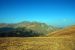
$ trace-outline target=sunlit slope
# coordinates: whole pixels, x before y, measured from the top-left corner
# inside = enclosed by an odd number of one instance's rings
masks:
[[[48,34],[49,38],[51,36],[56,37],[60,37],[60,36],[64,37],[62,36],[69,37],[67,36],[71,37],[75,37],[75,26],[70,26],[72,27],[68,27],[57,31],[53,32],[50,34]]]
[[[7,38],[0,38],[0,50],[75,50],[75,38],[71,38],[67,37],[68,38],[64,37],[9,37],[11,38],[5,37]]]

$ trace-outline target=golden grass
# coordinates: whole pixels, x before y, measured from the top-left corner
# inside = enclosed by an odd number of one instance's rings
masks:
[[[65,28],[51,33],[46,36],[51,37],[62,37],[60,36],[65,37],[63,36],[67,37],[69,36],[70,37],[74,37],[75,35],[75,26],[70,26],[72,27]]]
[[[75,50],[75,39],[72,37],[7,37],[3,38],[0,38],[0,50]]]
[[[75,50],[75,36],[74,38],[75,34],[75,26],[71,26],[73,27],[63,29],[58,31],[53,32],[50,36],[49,34],[48,37],[0,37],[0,50]]]

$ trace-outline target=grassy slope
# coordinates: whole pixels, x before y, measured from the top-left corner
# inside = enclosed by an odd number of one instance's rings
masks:
[[[65,37],[69,37],[67,36],[72,37],[74,37],[75,35],[75,26],[70,26],[72,27],[65,28],[58,31],[53,32],[50,34],[47,35],[50,37],[62,37],[60,36]]]
[[[74,38],[75,34],[75,28],[73,25],[72,27],[63,29],[64,30],[57,31],[53,33],[51,34],[53,35],[49,35],[49,37],[10,37],[0,38],[0,50],[75,50],[75,36]],[[51,36],[52,37],[50,37],[50,36]]]
[[[10,38],[6,37],[8,38],[0,38],[0,50],[5,50],[3,49],[8,50],[75,50],[75,39],[71,37],[66,37],[68,38],[64,37],[27,37],[29,38],[25,37],[8,37]]]

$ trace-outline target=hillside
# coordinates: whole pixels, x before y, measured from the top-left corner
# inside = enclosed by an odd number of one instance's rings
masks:
[[[0,37],[0,50],[75,50],[75,38],[74,37],[75,37],[75,26],[68,27],[60,30],[57,30],[57,31],[48,34],[48,37]],[[20,34],[20,33],[17,34],[16,35],[25,35],[25,32],[28,34],[29,33],[31,34],[32,31],[29,30],[28,28],[32,29],[32,28],[34,28],[34,26],[33,27],[31,27],[27,25],[28,27],[26,30],[28,29],[28,32],[23,30],[25,30],[25,26],[21,27],[21,25],[18,26],[18,27],[14,27],[14,28],[17,28],[17,31],[14,30],[9,32],[9,30],[12,30],[12,28],[9,28],[6,30],[8,34],[8,32],[10,33],[15,32],[17,33],[19,30],[20,32],[24,32]],[[3,30],[5,30],[5,28]],[[54,28],[56,28],[54,27]],[[24,24],[23,24],[24,25]],[[31,24],[30,25],[31,25]],[[34,24],[33,24],[34,25]],[[20,26],[20,27],[19,26]],[[39,27],[40,28],[40,27]],[[53,27],[52,27],[53,28]],[[19,29],[18,28],[19,28]],[[22,29],[21,29],[22,28]],[[34,29],[35,30],[35,29]],[[29,32],[30,31],[30,32]],[[24,34],[23,33],[24,33]],[[14,34],[13,34],[14,35]]]
[[[0,38],[0,50],[75,50],[75,38],[65,37],[7,37],[3,38]]]
[[[23,37],[21,36],[26,37],[39,36],[41,35],[42,36],[48,35],[47,34],[57,30],[60,28],[54,26],[48,25],[44,23],[34,22],[30,22],[24,21],[26,22],[22,22],[13,24],[5,24],[7,23],[0,24],[0,36],[4,36],[2,37],[7,36],[8,38],[8,36],[12,37],[11,36],[17,37],[15,36],[21,37],[19,36]]]
[[[50,37],[50,36],[55,37],[60,37],[60,36],[64,37],[62,36],[69,37],[67,36],[71,37],[75,37],[75,26],[69,26],[71,27],[67,27],[63,29],[53,32],[47,35]]]

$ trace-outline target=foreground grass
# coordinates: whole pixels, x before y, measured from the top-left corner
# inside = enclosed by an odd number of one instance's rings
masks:
[[[74,37],[3,37],[5,38],[0,38],[0,50],[75,50],[75,41]]]

